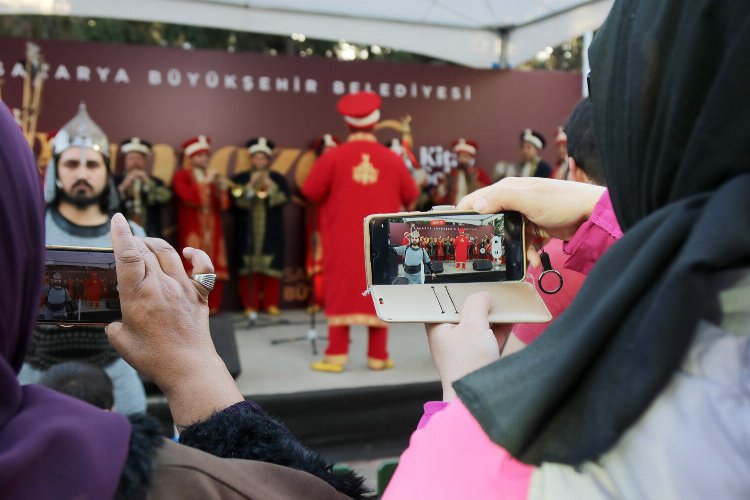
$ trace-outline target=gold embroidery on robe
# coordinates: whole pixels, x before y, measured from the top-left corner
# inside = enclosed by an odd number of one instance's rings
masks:
[[[361,163],[353,168],[353,180],[358,183],[363,185],[376,184],[378,180],[378,171],[370,161],[370,154],[363,154]]]

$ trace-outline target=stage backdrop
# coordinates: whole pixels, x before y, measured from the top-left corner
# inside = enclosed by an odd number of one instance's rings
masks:
[[[156,144],[152,172],[169,183],[178,165],[181,141],[201,133],[212,137],[214,148],[211,166],[231,175],[249,167],[249,158],[241,146],[248,138],[263,135],[275,141],[279,151],[272,168],[286,175],[296,195],[285,212],[287,243],[286,262],[282,300],[287,305],[303,305],[309,294],[304,269],[304,207],[297,190],[315,159],[308,148],[312,139],[328,132],[344,139],[347,131],[335,110],[336,99],[347,92],[371,90],[383,96],[382,119],[397,119],[410,114],[417,158],[429,168],[449,167],[455,160],[448,152],[449,142],[461,136],[479,142],[477,164],[491,175],[497,161],[517,161],[519,134],[526,126],[542,132],[552,143],[556,132],[580,97],[580,75],[571,73],[476,70],[452,66],[338,61],[319,58],[304,58],[125,45],[36,40],[49,67],[38,130],[41,140],[76,114],[79,102],[86,102],[90,114],[114,143],[134,134]],[[0,38],[0,76],[3,80],[2,99],[11,107],[21,107],[25,39]],[[551,143],[542,154],[549,163],[555,162],[555,146]],[[224,308],[238,307],[237,295],[226,293]],[[383,130],[377,134],[383,141],[400,136],[395,130]]]

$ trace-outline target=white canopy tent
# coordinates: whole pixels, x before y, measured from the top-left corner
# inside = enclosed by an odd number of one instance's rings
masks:
[[[546,47],[558,45],[567,40],[598,28],[606,17],[614,0],[329,0],[315,2],[309,0],[0,0],[0,15],[29,14],[111,18],[181,24],[280,35],[301,33],[310,38],[383,46],[421,54],[475,68],[513,67],[531,58]]]

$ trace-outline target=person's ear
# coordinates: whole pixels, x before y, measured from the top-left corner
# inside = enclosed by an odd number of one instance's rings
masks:
[[[589,184],[594,184],[586,173],[581,169],[577,165],[573,157],[568,157],[569,167],[569,174],[570,180],[577,182]]]

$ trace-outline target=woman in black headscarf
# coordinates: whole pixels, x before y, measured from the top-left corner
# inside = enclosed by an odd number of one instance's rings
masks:
[[[39,304],[44,258],[43,198],[34,160],[18,126],[4,105],[0,105],[0,246],[0,493],[4,499],[194,498],[272,498],[277,499],[361,497],[367,491],[354,473],[335,473],[321,457],[305,448],[281,425],[251,402],[245,402],[211,343],[208,327],[207,291],[192,285],[175,251],[161,240],[141,240],[133,237],[129,225],[119,213],[113,218],[112,227],[124,322],[109,325],[107,335],[135,367],[152,377],[166,393],[175,421],[185,426],[179,445],[161,437],[159,424],[140,414],[125,418],[36,385],[21,386],[16,378],[26,353]],[[213,272],[212,264],[203,252],[189,248],[185,254],[196,272]]]
[[[449,406],[464,406],[496,449],[513,457],[495,462],[495,473],[512,463],[531,477],[526,491],[530,497],[737,498],[750,495],[750,195],[750,22],[748,3],[735,0],[656,1],[618,0],[590,49],[594,125],[614,211],[625,235],[596,264],[572,306],[536,341],[516,355],[493,362],[454,383],[459,400]],[[485,212],[514,209],[521,211],[545,233],[570,237],[581,223],[569,207],[578,204],[583,219],[593,210],[589,198],[579,196],[581,187],[552,181],[510,179],[467,197],[459,207]],[[439,352],[453,332],[456,345],[490,337],[485,316],[478,314],[455,328],[442,327],[429,332],[440,374],[457,373],[448,352]],[[447,435],[445,409],[413,436],[412,447],[423,441],[433,423]],[[465,306],[483,315],[481,295]],[[421,462],[426,478],[439,467]],[[402,477],[403,481],[429,483],[428,479]]]

